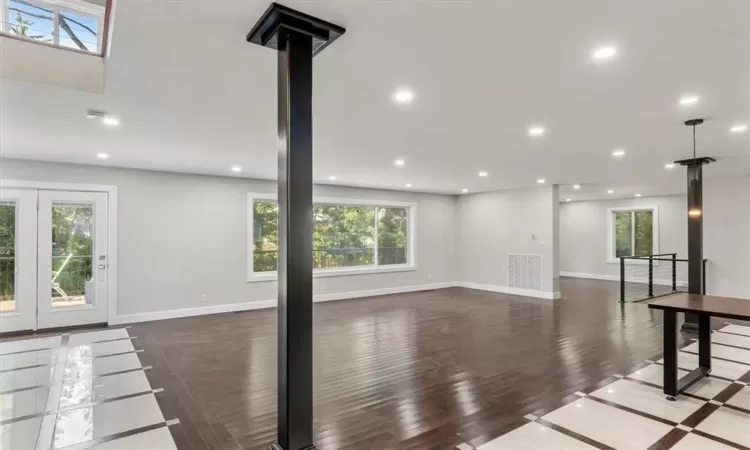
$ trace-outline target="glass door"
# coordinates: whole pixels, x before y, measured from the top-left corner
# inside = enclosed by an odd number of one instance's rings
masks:
[[[36,258],[37,254],[36,215],[37,194],[35,190],[27,190],[0,188],[0,333],[36,329]]]
[[[107,193],[39,190],[38,231],[38,328],[64,327],[107,322],[108,253],[107,248]]]

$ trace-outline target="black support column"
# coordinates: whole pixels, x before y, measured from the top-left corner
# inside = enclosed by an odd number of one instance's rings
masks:
[[[703,238],[703,191],[702,187],[703,175],[702,169],[704,165],[715,161],[715,159],[708,157],[695,158],[677,161],[676,163],[687,167],[688,247],[688,292],[696,294],[702,294],[704,289]],[[699,332],[699,317],[694,314],[686,314],[686,319],[682,329],[686,331]],[[693,136],[695,136],[695,126],[702,124],[704,119],[695,119],[686,121],[685,125],[693,127]]]
[[[278,53],[278,201],[279,207],[278,230],[278,438],[271,448],[277,450],[315,450],[313,440],[313,332],[312,309],[313,303],[312,250],[313,156],[312,115],[313,57],[345,31],[340,27],[277,4],[272,4],[246,37],[249,42],[276,49]]]

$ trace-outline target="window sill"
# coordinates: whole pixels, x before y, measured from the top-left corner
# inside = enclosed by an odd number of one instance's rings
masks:
[[[370,267],[326,269],[321,269],[313,271],[313,277],[317,278],[344,276],[388,273],[416,271],[416,266],[411,265],[390,265],[392,266]],[[247,282],[277,281],[277,273],[252,273]]]

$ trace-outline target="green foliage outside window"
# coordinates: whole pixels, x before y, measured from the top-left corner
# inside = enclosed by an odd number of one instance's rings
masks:
[[[408,209],[367,206],[357,206],[322,204],[316,204],[313,208],[313,268],[328,268],[379,265],[406,264],[408,242],[407,233]],[[253,205],[253,272],[268,272],[277,270],[278,234],[278,207],[276,201],[255,201]]]
[[[0,301],[7,300],[12,300],[14,296],[15,260],[16,226],[16,212],[15,203],[11,202],[0,202]]]
[[[60,272],[55,281],[68,296],[77,296],[84,295],[85,283],[92,279],[93,269],[93,217],[94,209],[91,205],[55,204],[52,208],[52,272]],[[58,292],[53,292],[53,296],[58,296]]]
[[[618,211],[614,213],[615,241],[615,257],[628,256],[645,256],[653,254],[653,211],[649,210],[638,210],[636,211]]]

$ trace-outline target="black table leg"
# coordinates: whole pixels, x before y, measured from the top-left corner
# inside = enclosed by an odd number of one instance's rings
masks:
[[[710,316],[706,315],[699,315],[699,366],[709,372],[711,368],[711,329]]]
[[[674,400],[678,393],[678,370],[677,333],[677,313],[674,311],[664,310],[663,350],[664,356],[664,371],[663,376],[664,380],[664,392],[667,396],[667,400]]]

